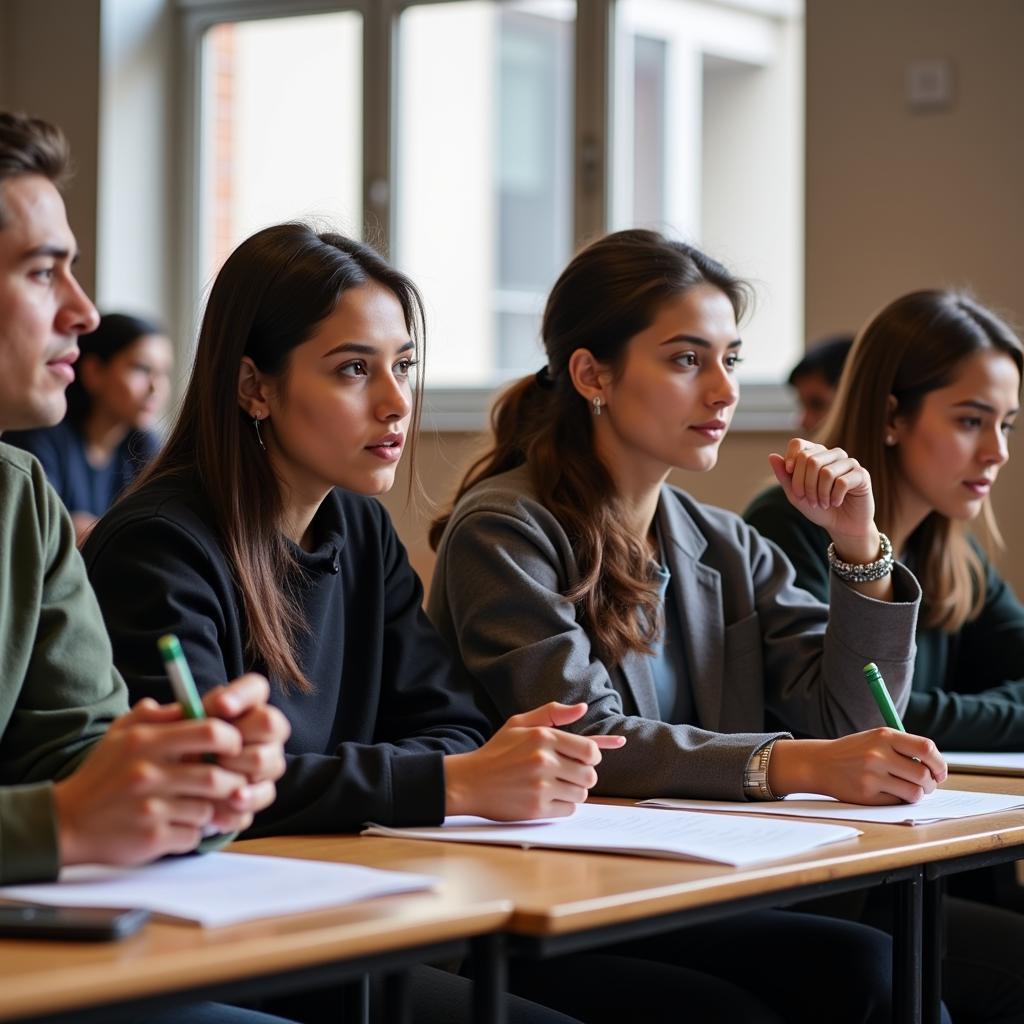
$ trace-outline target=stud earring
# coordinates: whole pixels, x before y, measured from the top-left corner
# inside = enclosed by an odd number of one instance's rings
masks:
[[[895,446],[896,442],[896,437],[892,434],[887,434],[884,439],[885,445],[890,447]]]
[[[259,415],[253,415],[252,421],[260,447],[265,451],[267,450],[261,435],[260,426],[260,419]]]
[[[595,416],[600,416],[602,409],[602,404],[600,396],[596,395],[592,398],[593,408],[593,412]]]

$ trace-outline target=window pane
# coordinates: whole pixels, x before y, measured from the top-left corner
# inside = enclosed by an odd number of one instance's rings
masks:
[[[240,241],[265,225],[295,218],[312,218],[356,237],[361,237],[362,125],[362,17],[352,12],[218,24],[203,37],[202,172],[200,263],[201,285],[208,284],[227,255]]]
[[[540,366],[539,322],[546,293],[569,256],[571,242],[572,59],[575,3],[562,0],[524,2],[467,1],[411,7],[400,17],[396,186],[395,259],[423,290],[429,311],[428,381],[435,386],[487,386]]]
[[[620,0],[616,7],[612,181],[612,227],[649,226],[699,244],[755,285],[758,300],[752,318],[744,327],[744,380],[780,381],[803,352],[803,120],[803,16],[799,0],[755,0],[725,4],[712,0]]]

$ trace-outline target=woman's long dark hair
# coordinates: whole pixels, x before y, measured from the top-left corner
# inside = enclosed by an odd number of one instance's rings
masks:
[[[1014,331],[994,313],[962,292],[932,289],[906,294],[879,311],[857,336],[842,375],[833,408],[821,430],[821,440],[827,447],[843,447],[870,472],[877,506],[876,519],[880,529],[891,533],[898,510],[902,479],[897,448],[885,445],[890,399],[895,397],[897,414],[913,422],[927,393],[952,385],[965,360],[980,351],[992,350],[1006,354],[1024,377],[1024,350]],[[907,550],[923,590],[922,621],[925,626],[955,632],[981,612],[986,596],[983,564],[968,540],[964,525],[933,510],[908,539]],[[988,496],[982,504],[982,519],[993,542],[1001,540]]]
[[[239,365],[247,355],[261,372],[274,376],[286,372],[291,351],[311,337],[347,291],[373,280],[391,291],[402,305],[406,325],[422,356],[424,325],[422,301],[415,285],[369,246],[331,232],[319,233],[303,223],[287,223],[264,229],[243,242],[229,257],[215,279],[204,315],[191,377],[174,427],[163,451],[132,489],[170,474],[196,479],[207,497],[237,583],[248,624],[246,652],[284,687],[309,692],[313,687],[295,658],[296,641],[307,626],[286,581],[292,578],[293,559],[280,529],[283,502],[280,487],[248,417],[238,404]],[[422,376],[418,377],[409,437],[417,437]]]
[[[613,481],[594,449],[591,410],[570,379],[568,364],[574,351],[585,348],[615,373],[621,370],[629,341],[652,323],[664,302],[702,284],[718,288],[729,300],[739,322],[750,303],[750,289],[722,265],[693,247],[647,230],[627,230],[605,236],[580,251],[559,277],[548,299],[542,322],[542,337],[548,361],[546,369],[515,382],[499,399],[492,410],[493,447],[470,467],[457,490],[455,503],[478,482],[527,463],[538,498],[557,518],[573,542],[581,579],[564,596],[577,605],[579,617],[601,657],[614,665],[629,651],[650,651],[660,626],[659,585],[650,579],[645,541],[626,530]],[[436,550],[452,514],[451,510],[433,522],[429,540]]]
[[[95,331],[79,337],[80,361],[94,358],[105,364],[110,362],[117,354],[147,335],[166,335],[164,329],[153,321],[132,315],[117,313],[103,314]],[[91,411],[92,397],[79,379],[81,375],[77,374],[66,392],[67,400],[67,418],[77,427],[83,423]]]

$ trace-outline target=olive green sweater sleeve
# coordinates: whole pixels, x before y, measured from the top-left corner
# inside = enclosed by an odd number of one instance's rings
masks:
[[[75,541],[71,521],[35,459],[0,442],[0,883],[54,878],[60,865],[51,782],[72,772],[115,717],[127,710],[127,690],[113,666],[110,644]]]

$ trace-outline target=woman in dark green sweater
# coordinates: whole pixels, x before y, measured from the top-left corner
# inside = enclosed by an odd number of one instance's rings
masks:
[[[868,469],[876,489],[878,523],[923,586],[912,694],[903,720],[908,731],[928,736],[944,750],[1024,750],[1024,607],[992,566],[982,546],[967,535],[967,523],[981,519],[990,543],[1000,539],[988,497],[999,471],[1008,459],[1007,437],[1017,412],[1024,359],[1020,342],[1008,326],[969,297],[949,291],[921,291],[899,298],[876,316],[860,334],[851,353],[831,417],[824,426],[824,445],[843,448]],[[827,535],[794,509],[777,486],[755,498],[744,517],[764,536],[778,543],[796,568],[798,583],[824,601],[828,599]]]
[[[918,650],[905,725],[911,732],[926,735],[944,750],[1024,750],[1024,607],[992,566],[983,546],[967,533],[968,523],[981,519],[988,542],[1000,542],[988,495],[1009,455],[1007,439],[1018,410],[1024,359],[1020,340],[1000,318],[970,298],[957,292],[933,290],[910,293],[887,306],[859,333],[848,360],[833,409],[819,439],[829,447],[844,448],[868,470],[875,485],[877,524],[921,582],[923,597],[917,635]],[[948,945],[944,968],[944,996],[956,1021],[1024,1021],[1024,917],[967,899],[946,899]],[[760,494],[745,511],[747,522],[782,548],[796,569],[797,583],[823,600],[828,598],[827,534],[794,510],[779,487]],[[880,923],[887,909],[875,898],[864,914],[871,923]]]

